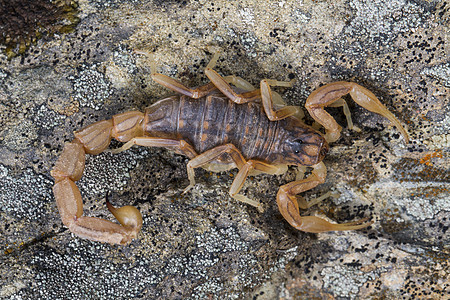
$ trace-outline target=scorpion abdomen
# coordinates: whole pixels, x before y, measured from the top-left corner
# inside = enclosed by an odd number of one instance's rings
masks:
[[[254,102],[243,104],[236,104],[220,93],[214,93],[199,99],[193,99],[186,96],[174,96],[159,101],[146,109],[144,124],[145,135],[155,137],[169,138],[186,141],[191,144],[198,154],[223,144],[231,143],[237,147],[247,159],[254,158],[264,160],[268,157],[269,153],[273,153],[274,141],[276,141],[280,122],[268,120],[261,104]]]

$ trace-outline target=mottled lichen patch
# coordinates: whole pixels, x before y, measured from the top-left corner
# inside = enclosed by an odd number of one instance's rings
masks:
[[[85,170],[86,174],[78,183],[81,191],[86,197],[91,198],[102,197],[110,190],[119,191],[130,182],[130,172],[142,158],[146,156],[147,153],[144,147],[138,150],[140,151],[131,151],[114,155],[110,153],[104,153],[100,155],[87,157]],[[101,201],[95,201],[97,207],[105,208],[105,203]]]
[[[450,88],[450,63],[445,63],[443,64],[423,69],[422,73],[421,74],[427,75],[438,80],[442,81],[443,85]]]
[[[394,205],[402,209],[402,210],[418,219],[423,220],[434,217],[435,214],[441,211],[450,211],[450,203],[448,200],[448,190],[446,186],[447,185],[435,184],[433,189],[430,183],[422,187],[423,191],[421,193],[421,184],[415,184],[405,183],[401,184],[384,182],[384,183],[374,185],[372,192],[377,193],[380,197],[384,197],[387,201],[388,205]],[[403,192],[399,195],[398,190],[402,187]],[[427,189],[432,192],[426,192]]]
[[[0,190],[2,195],[0,207],[3,211],[8,213],[10,217],[19,218],[17,219],[25,218],[37,220],[41,214],[48,214],[47,206],[52,197],[49,191],[49,187],[51,186],[51,181],[47,178],[43,176],[36,176],[31,169],[24,170],[20,175],[14,174],[6,167],[0,165],[1,174],[0,175]]]
[[[16,174],[9,168],[0,164],[0,230],[2,233],[0,237],[0,251],[4,254],[11,253],[13,249],[22,247],[24,243],[40,239],[45,232],[51,225],[48,221],[49,215],[54,212],[53,199],[50,189],[52,182],[46,177],[42,175],[38,175],[30,169],[25,170],[19,174]],[[30,224],[42,224],[39,226],[33,226]]]
[[[385,46],[395,38],[398,34],[406,32],[410,29],[418,26],[423,23],[430,14],[428,7],[403,0],[392,1],[387,4],[380,1],[350,1],[349,5],[354,11],[353,17],[348,27],[344,32],[351,35],[350,30],[355,30],[354,34],[365,36],[370,45],[378,47]],[[383,19],[383,23],[378,21]],[[366,47],[366,51],[371,48]]]
[[[19,151],[23,150],[28,149],[38,136],[37,134],[35,125],[29,120],[23,120],[19,123],[9,125],[5,131],[0,133],[3,139],[3,144],[10,149],[14,151]]]
[[[68,78],[72,80],[74,92],[75,92],[74,97],[80,104],[80,106],[89,107],[98,110],[103,106],[103,102],[108,99],[108,97],[112,95],[112,90],[110,82],[105,77],[105,75],[97,70],[98,66],[94,65],[92,66],[82,66],[77,76]]]
[[[359,290],[367,281],[372,280],[379,276],[379,271],[364,272],[351,267],[336,266],[334,267],[327,267],[322,270],[321,274],[325,283],[323,287],[327,290],[332,291],[332,294],[336,295],[340,297],[348,297],[351,299],[356,299]]]

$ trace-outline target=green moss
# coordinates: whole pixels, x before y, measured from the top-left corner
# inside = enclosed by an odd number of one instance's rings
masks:
[[[28,49],[40,39],[46,36],[51,36],[56,33],[71,33],[79,22],[78,13],[78,5],[77,1],[67,0],[0,0],[0,36],[0,44],[4,45],[3,52],[7,55],[8,59],[24,54]]]

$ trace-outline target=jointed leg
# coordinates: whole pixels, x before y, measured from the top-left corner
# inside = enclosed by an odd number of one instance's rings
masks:
[[[260,82],[261,96],[263,106],[267,116],[271,121],[275,121],[280,120],[298,113],[301,111],[299,107],[295,106],[284,106],[279,109],[275,111],[274,108],[274,99],[275,94],[271,91],[270,86],[281,86],[290,87],[294,84],[294,79],[289,82],[278,81],[274,80],[265,79]]]
[[[350,130],[354,130],[358,132],[362,131],[361,130],[353,124],[350,111],[346,101],[343,99],[341,98],[337,100],[329,105],[327,106],[332,107],[342,107],[343,109],[344,114],[346,117],[348,127]]]
[[[299,108],[294,106],[285,106],[281,98],[278,94],[271,91],[270,86],[275,86],[292,87],[294,80],[287,82],[268,79],[262,80],[260,83],[260,89],[253,89],[253,86],[241,78],[240,77],[232,76],[222,77],[215,71],[213,69],[217,61],[219,53],[216,53],[206,68],[205,73],[218,89],[231,100],[239,104],[246,103],[261,98],[261,100],[268,118],[272,121],[280,120],[292,115],[299,113]],[[229,84],[229,82],[240,88],[244,85],[244,90],[249,90],[248,92],[240,93],[235,92]],[[282,107],[275,111],[274,108],[274,103]]]
[[[231,100],[236,103],[241,104],[256,100],[260,98],[260,90],[258,89],[252,91],[241,93],[236,93],[226,80],[225,78],[221,76],[215,71],[212,68],[208,67],[205,70],[205,74],[211,81],[215,86],[218,89]]]
[[[366,222],[368,218],[354,222],[339,224],[333,224],[321,218],[313,216],[308,216],[304,217],[300,216],[299,205],[296,194],[312,189],[319,184],[324,182],[326,175],[326,166],[321,162],[313,167],[314,169],[311,174],[307,178],[289,183],[280,187],[277,197],[277,203],[280,211],[284,218],[295,228],[302,231],[316,233],[330,231],[354,230],[364,228],[372,224],[372,222]],[[307,201],[301,200],[301,207],[308,207],[312,205],[305,202]]]
[[[279,170],[278,166],[274,166],[260,161],[254,160],[248,160],[239,171],[234,180],[230,188],[229,192],[230,196],[239,201],[247,203],[252,205],[257,204],[256,206],[260,207],[259,203],[255,201],[250,199],[244,195],[238,194],[242,188],[248,175],[254,170],[269,174],[277,174]]]
[[[301,111],[297,106],[285,106],[284,102],[281,98],[278,93],[272,92],[269,86],[280,86],[291,87],[294,81],[286,82],[267,79],[261,81],[260,85],[260,89],[254,89],[248,92],[240,93],[235,92],[229,83],[233,83],[235,86],[248,88],[253,86],[244,84],[245,81],[239,77],[233,76],[229,76],[223,77],[213,70],[209,68],[206,68],[205,73],[218,89],[231,100],[239,104],[250,102],[261,98],[262,103],[267,116],[272,121],[280,120],[292,115],[300,113],[300,118],[302,118]],[[274,108],[274,104],[282,107],[275,111]]]
[[[246,81],[241,79],[240,77],[233,76],[229,76],[223,77],[213,70],[215,66],[220,55],[220,52],[216,52],[211,60],[205,69],[205,74],[218,89],[232,101],[236,103],[241,104],[245,103],[259,99],[261,94],[259,89],[254,89],[253,86]],[[246,87],[243,89],[248,91],[243,93],[236,93],[230,85],[230,83],[236,84],[236,82],[241,89],[243,84]]]
[[[305,106],[312,117],[325,128],[326,133],[325,137],[329,143],[335,141],[340,137],[341,128],[330,114],[325,111],[324,107],[329,106],[334,102],[338,101],[344,95],[349,94],[356,103],[370,111],[374,112],[383,116],[390,120],[402,134],[406,142],[408,142],[408,135],[406,131],[392,113],[388,111],[386,107],[378,100],[374,94],[365,88],[355,83],[342,81],[328,84],[312,92],[306,101]]]
[[[230,83],[239,89],[248,92],[252,91],[256,89],[251,83],[241,77],[234,75],[229,75],[221,78],[227,83]],[[294,82],[293,80],[289,81],[278,81],[269,79],[268,81],[269,85],[276,86],[292,87],[292,85]],[[273,101],[275,105],[285,106],[286,104],[278,93],[272,92]],[[216,52],[211,60],[208,64],[206,68],[209,69],[213,69],[216,64],[219,57],[220,52]]]
[[[250,91],[252,91],[256,89],[252,84],[240,77],[235,75],[229,75],[222,78],[228,83],[230,83],[232,84],[239,89],[240,89],[247,92]]]
[[[236,103],[240,104],[256,100],[260,97],[260,91],[256,89],[248,82],[240,77],[233,75],[228,76],[224,77],[220,76],[217,72],[213,70],[215,66],[220,55],[220,52],[216,52],[213,57],[210,61],[205,69],[205,74],[218,89],[231,100]],[[230,83],[240,89],[244,90],[245,92],[240,94],[235,92],[231,86],[229,85]]]
[[[152,55],[144,51],[134,51],[138,54],[142,54],[150,59],[151,76],[154,81],[169,89],[173,91],[187,96],[193,98],[197,99],[207,95],[212,91],[216,89],[215,85],[211,83],[204,85],[194,89],[187,87],[183,84],[177,80],[165,75],[156,72],[156,66],[154,61]]]
[[[317,204],[330,197],[339,197],[340,194],[338,193],[334,193],[330,191],[329,191],[324,194],[314,199],[309,199],[307,202],[305,198],[301,196],[297,196],[297,197],[299,208],[305,210]]]
[[[151,75],[152,79],[156,82],[176,92],[187,96],[193,98],[197,99],[203,97],[207,95],[214,90],[217,89],[216,84],[212,82],[194,89],[187,87],[183,84],[177,80],[165,75],[156,72],[156,67],[154,61],[151,59],[150,65],[152,74]],[[236,76],[228,76],[223,78],[211,69],[213,78],[217,78],[217,84],[222,85],[226,85],[232,90],[228,83],[231,83],[238,87],[243,89],[247,91],[251,91],[255,90],[253,86],[249,83],[241,78]],[[216,53],[211,60],[206,68],[208,70],[213,68],[219,56],[219,53]],[[248,93],[252,97],[259,97],[259,92]],[[151,58],[151,54],[145,52],[139,51],[137,53],[145,55]]]
[[[197,156],[197,154],[193,147],[188,143],[182,140],[177,140],[164,138],[150,137],[137,137],[132,139],[119,148],[111,150],[112,153],[116,154],[129,149],[134,145],[144,146],[149,147],[160,147],[171,148],[178,151],[183,154],[190,158],[193,158]]]
[[[235,178],[229,191],[230,196],[237,200],[244,202],[256,207],[260,207],[259,203],[246,197],[246,196],[238,194],[242,187],[247,177],[252,170],[256,170],[270,174],[275,174],[278,172],[279,168],[257,160],[248,160],[247,162],[238,149],[232,144],[221,145],[205,152],[190,160],[187,166],[188,177],[190,181],[190,185],[186,188],[184,192],[187,191],[195,185],[195,176],[194,169],[205,165],[215,160],[225,153],[228,154],[239,169],[239,171]]]
[[[162,74],[155,73],[151,75],[153,80],[169,89],[192,98],[197,99],[206,96],[214,90],[216,90],[216,87],[212,82],[194,89],[189,88],[184,85],[180,82],[172,78]]]

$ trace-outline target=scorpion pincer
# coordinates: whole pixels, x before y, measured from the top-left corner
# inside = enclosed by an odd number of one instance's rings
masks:
[[[218,58],[217,53],[206,68],[205,73],[210,80],[208,84],[192,89],[169,77],[152,71],[152,79],[179,94],[159,101],[142,112],[131,111],[115,115],[111,119],[97,122],[75,132],[73,141],[66,144],[51,173],[55,180],[54,193],[62,221],[74,235],[96,241],[125,245],[136,237],[143,224],[141,213],[134,206],[125,206],[117,209],[107,202],[107,206],[121,225],[102,218],[83,216],[83,203],[80,192],[75,183],[83,174],[85,163],[85,154],[97,155],[108,147],[112,138],[126,144],[112,152],[118,152],[128,149],[134,145],[167,148],[188,157],[187,172],[190,183],[185,192],[195,185],[194,169],[200,167],[214,171],[222,171],[234,168],[239,169],[229,191],[231,197],[258,207],[260,203],[239,193],[247,177],[256,173],[283,174],[289,165],[312,167],[312,172],[308,177],[291,182],[280,187],[276,199],[280,212],[290,225],[301,231],[316,233],[331,231],[354,230],[364,228],[373,223],[366,218],[345,224],[333,224],[320,217],[300,215],[299,208],[305,209],[320,201],[308,201],[297,195],[313,188],[325,181],[326,167],[322,161],[328,150],[328,143],[336,141],[340,136],[341,128],[330,114],[323,109],[327,106],[343,106],[348,109],[342,97],[348,93],[357,104],[390,120],[408,143],[408,135],[400,123],[370,91],[355,83],[342,81],[328,84],[312,92],[306,101],[306,108],[312,117],[325,128],[325,136],[301,122],[301,109],[295,106],[286,106],[277,93],[271,91],[270,86],[292,86],[294,81],[286,82],[267,79],[261,81],[259,90],[238,76],[221,76],[213,70]]]

